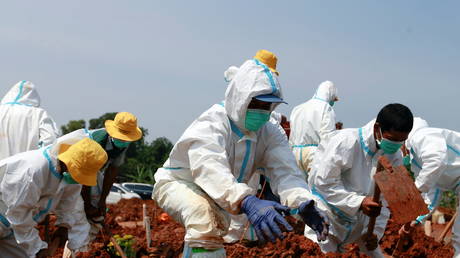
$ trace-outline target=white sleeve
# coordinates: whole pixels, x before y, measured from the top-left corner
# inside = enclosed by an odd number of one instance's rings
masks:
[[[434,187],[440,177],[444,171],[447,165],[447,144],[444,138],[441,134],[431,134],[427,135],[422,135],[412,139],[413,143],[413,151],[415,152],[415,156],[422,162],[421,166],[423,167],[416,178],[415,183],[418,189],[423,192],[427,192]]]
[[[84,206],[82,198],[80,194],[82,185],[76,184],[74,185],[67,185],[62,189],[64,192],[55,209],[55,213],[57,217],[55,224],[69,229],[68,234],[68,248],[75,251],[85,251],[87,246],[89,245],[89,238],[90,226],[87,220],[84,212],[78,212],[84,210]]]
[[[56,125],[54,121],[48,114],[45,110],[41,110],[39,125],[39,146],[46,146],[51,144],[55,142],[57,138],[58,134],[58,130]]]
[[[265,154],[262,160],[262,164],[257,164],[264,168],[264,175],[268,177],[273,191],[279,195],[281,200],[281,204],[285,205],[291,208],[298,208],[301,203],[312,199],[311,193],[308,191],[308,187],[306,181],[306,177],[304,173],[298,169],[295,158],[290,149],[287,139],[276,127],[276,125],[263,127],[262,143],[265,143]]]
[[[23,171],[23,173],[8,173],[8,170],[1,184],[1,187],[3,192],[2,199],[7,207],[6,216],[10,223],[16,240],[21,247],[23,247],[29,256],[34,256],[42,249],[47,248],[47,243],[41,240],[38,231],[35,227],[37,224],[33,217],[33,211],[35,210],[41,194],[41,187],[35,183],[42,181],[31,177],[32,173],[29,171]],[[22,169],[18,166],[18,170]]]
[[[313,185],[310,187],[314,187],[313,192],[317,191],[329,204],[351,216],[355,216],[357,213],[365,196],[361,195],[356,192],[350,191],[344,187],[341,177],[341,173],[351,168],[353,161],[353,154],[361,151],[357,144],[358,143],[353,144],[347,143],[347,139],[339,137],[334,137],[325,147],[324,153],[316,153],[322,159],[318,162],[317,162],[315,178],[312,178]]]
[[[191,139],[188,151],[191,172],[194,183],[200,187],[222,208],[231,213],[236,214],[240,212],[240,203],[244,198],[252,193],[252,189],[247,185],[243,183],[238,183],[235,177],[232,173],[225,147],[228,143],[228,139],[232,130],[216,122],[209,122],[207,118],[202,118],[194,123],[187,133]]]
[[[319,133],[322,142],[323,141],[327,141],[333,134],[336,130],[335,123],[336,123],[335,112],[331,106],[327,105],[327,107],[323,115],[321,122]]]

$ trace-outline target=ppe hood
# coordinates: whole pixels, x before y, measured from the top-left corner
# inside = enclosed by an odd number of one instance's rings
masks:
[[[330,81],[325,81],[320,84],[314,96],[313,95],[313,99],[318,99],[324,101],[328,103],[338,97],[337,92],[337,90],[333,83]]]
[[[35,85],[29,81],[20,81],[12,87],[4,97],[1,102],[1,104],[21,104],[30,106],[39,107],[40,105],[40,98],[38,92],[35,87]]]
[[[419,117],[414,117],[413,123],[413,127],[410,133],[409,134],[408,139],[412,139],[411,138],[418,129],[429,127],[427,121]]]
[[[234,75],[229,84],[225,94],[225,107],[227,114],[234,123],[242,130],[246,131],[244,124],[247,108],[253,97],[261,95],[272,94],[281,98],[282,96],[280,85],[276,76],[272,73],[268,67],[256,59],[252,59],[245,62],[237,71]],[[280,103],[272,103],[272,110]]]

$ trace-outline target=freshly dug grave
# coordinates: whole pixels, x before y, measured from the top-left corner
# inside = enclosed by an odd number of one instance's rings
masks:
[[[182,226],[170,218],[165,220],[162,210],[155,205],[154,201],[148,200],[130,199],[132,200],[122,200],[115,205],[109,205],[109,211],[107,215],[106,222],[112,235],[118,234],[121,236],[129,234],[134,236],[136,242],[133,247],[137,250],[137,257],[178,257],[182,253],[183,239],[185,232]],[[322,254],[318,245],[303,236],[303,227],[302,223],[289,222],[294,225],[294,232],[286,233],[286,238],[275,242],[262,245],[252,242],[245,242],[225,245],[228,257],[366,257],[360,254],[355,245],[348,246],[348,251],[343,254]],[[450,245],[445,246],[424,235],[423,229],[419,228],[414,235],[404,247],[402,252],[396,253],[401,257],[452,257],[454,252]],[[383,238],[379,244],[387,256],[392,254],[398,240],[398,231],[400,227],[390,220]],[[77,257],[111,257],[106,250],[107,238],[99,234],[98,238],[91,245],[91,251],[87,253],[81,253]],[[151,218],[152,238],[151,248],[147,248],[144,228],[141,226],[142,216],[142,206],[145,202],[147,206],[148,214]],[[56,252],[54,257],[62,257],[62,248]]]
[[[444,245],[435,241],[434,238],[426,236],[424,232],[422,226],[417,227],[415,231],[407,242],[403,246],[402,252],[395,251],[395,256],[397,255],[403,257],[452,257],[454,253],[454,248],[450,245]],[[382,249],[386,254],[391,255],[395,248],[399,239],[398,232],[401,227],[400,225],[395,224],[390,220],[385,231],[384,237],[381,240],[380,245]]]

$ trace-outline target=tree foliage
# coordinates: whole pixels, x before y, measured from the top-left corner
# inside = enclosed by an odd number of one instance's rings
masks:
[[[157,169],[162,166],[168,157],[173,145],[166,137],[160,137],[150,142],[145,139],[148,134],[148,130],[140,126],[140,127],[143,132],[142,138],[130,144],[127,151],[125,163],[121,166],[118,179],[122,182],[130,181],[131,182],[148,183],[153,184],[155,180],[153,176]],[[106,120],[113,120],[117,112],[111,112],[101,115],[100,117],[89,120],[89,129],[105,128],[104,124]],[[65,125],[61,126],[62,134],[66,134],[79,129],[86,127],[86,121],[82,119],[83,120],[71,120]]]
[[[62,135],[69,133],[76,130],[81,129],[86,127],[86,121],[82,119],[80,120],[70,120],[66,125],[62,125],[61,127],[61,131]]]
[[[93,129],[104,128],[105,126],[105,121],[108,120],[114,120],[115,116],[116,116],[117,112],[110,112],[104,114],[98,118],[90,119],[89,122],[89,129]]]

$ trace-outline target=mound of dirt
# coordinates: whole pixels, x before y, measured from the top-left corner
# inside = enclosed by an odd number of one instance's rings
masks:
[[[137,241],[134,247],[137,251],[137,257],[179,257],[182,252],[185,230],[181,225],[166,216],[161,209],[151,200],[130,199],[132,200],[122,200],[114,205],[109,205],[106,221],[111,234],[118,234],[122,236],[128,234],[133,235]],[[228,257],[332,257],[367,257],[359,252],[355,245],[349,245],[347,253],[341,254],[330,253],[326,255],[322,253],[318,245],[303,236],[303,224],[290,221],[295,228],[294,232],[285,233],[285,239],[260,245],[253,242],[244,242],[225,245]],[[454,252],[450,245],[445,246],[424,235],[423,231],[420,227],[412,237],[403,247],[402,252],[396,253],[401,257],[452,257]],[[399,238],[398,233],[400,226],[390,220],[380,245],[382,249],[388,255],[392,254]],[[110,257],[105,247],[108,243],[106,236],[99,234],[98,238],[92,243],[90,252],[78,254],[78,257]],[[151,248],[147,248],[145,230],[138,222],[142,220],[142,204],[147,204],[148,215],[152,218],[151,224],[152,236]],[[55,257],[62,257],[62,248],[56,252]]]

